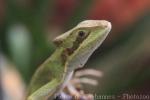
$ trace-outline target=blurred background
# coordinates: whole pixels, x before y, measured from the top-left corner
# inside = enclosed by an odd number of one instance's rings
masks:
[[[55,37],[63,33],[69,29],[73,27],[80,22],[87,19],[107,20],[112,23],[112,30],[108,37],[102,45],[92,56],[87,63],[85,68],[92,68],[100,70],[104,75],[98,79],[100,84],[96,87],[87,87],[86,90],[101,95],[118,95],[123,93],[127,93],[132,94],[132,93],[150,95],[150,29],[150,0],[0,0],[0,100],[23,100],[25,92],[33,74],[39,65],[47,58],[52,54],[55,49],[55,47],[52,42]]]

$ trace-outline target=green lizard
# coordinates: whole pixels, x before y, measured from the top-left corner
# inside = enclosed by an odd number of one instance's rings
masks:
[[[75,69],[77,69],[83,67],[86,62],[91,55],[100,45],[104,40],[110,31],[111,29],[111,23],[107,21],[103,20],[85,20],[77,25],[76,27],[61,35],[55,38],[54,41],[57,47],[55,51],[52,55],[52,56],[47,59],[37,70],[33,76],[30,86],[28,95],[27,100],[46,100],[49,98],[53,98],[56,94],[60,93],[66,85],[69,80],[70,80],[73,73]]]

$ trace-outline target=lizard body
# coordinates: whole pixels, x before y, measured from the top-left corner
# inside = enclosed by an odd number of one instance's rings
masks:
[[[57,47],[55,51],[52,55],[52,56],[47,59],[37,70],[33,76],[33,79],[32,79],[28,96],[28,100],[47,100],[48,98],[52,98],[64,88],[67,83],[70,79],[75,69],[77,69],[83,67],[86,62],[91,55],[100,45],[104,40],[110,31],[111,30],[111,26],[110,22],[103,20],[87,20],[80,23],[74,28],[63,34],[55,38],[54,43],[55,43]]]

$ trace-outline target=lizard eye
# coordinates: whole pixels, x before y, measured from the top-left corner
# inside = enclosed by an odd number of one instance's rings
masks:
[[[82,30],[78,32],[78,36],[81,38],[82,38],[86,37],[88,33],[86,31],[82,31]]]
[[[79,31],[78,35],[81,37],[83,37],[85,34],[85,32],[83,31]]]

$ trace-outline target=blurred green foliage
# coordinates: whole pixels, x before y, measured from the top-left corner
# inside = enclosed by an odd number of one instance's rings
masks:
[[[52,52],[54,50],[54,46],[51,42],[49,43],[46,39],[46,28],[47,16],[53,16],[54,12],[54,8],[56,1],[54,0],[42,0],[35,1],[33,0],[34,3],[31,8],[27,6],[27,7],[20,3],[16,0],[6,0],[6,15],[7,15],[5,19],[4,24],[1,29],[1,42],[2,52],[4,53],[16,64],[17,68],[20,72],[27,83],[29,82],[31,77],[33,73],[36,69],[38,65],[42,63]],[[69,18],[67,23],[65,27],[67,29],[72,27],[79,22],[84,19],[90,7],[92,0],[82,0],[78,8],[74,11],[74,15],[72,15],[77,17],[72,17],[75,19]]]

